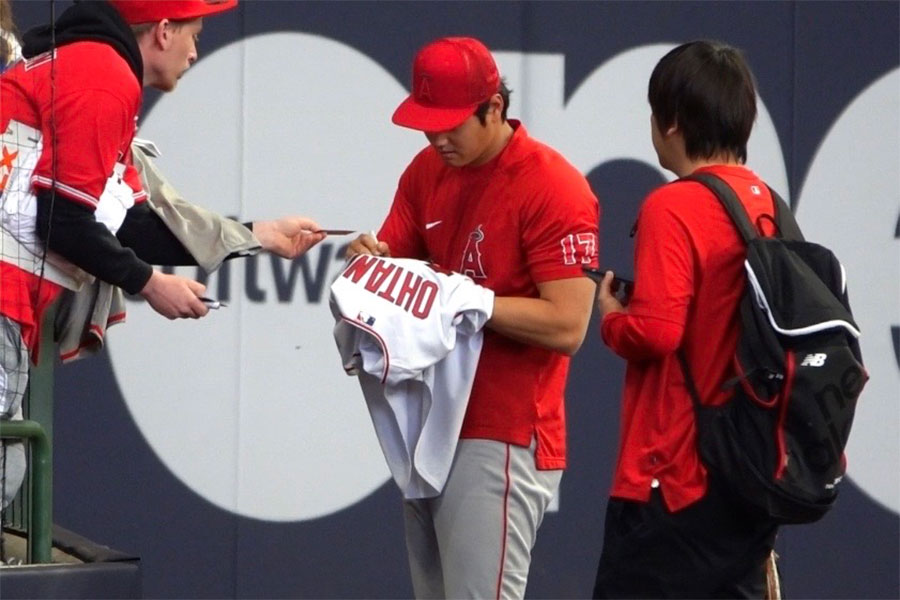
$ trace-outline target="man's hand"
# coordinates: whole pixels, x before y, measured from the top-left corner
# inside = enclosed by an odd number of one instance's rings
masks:
[[[154,270],[150,279],[140,292],[154,310],[160,314],[170,319],[185,318],[199,318],[205,316],[210,309],[198,298],[206,291],[206,286],[196,281],[179,276],[167,274]]]
[[[612,289],[614,274],[612,271],[606,271],[603,278],[598,285],[597,304],[602,319],[607,314],[613,312],[626,312],[624,306],[616,297]]]
[[[326,233],[314,233],[322,228],[313,220],[303,217],[293,216],[271,221],[254,221],[253,226],[253,233],[260,242],[263,249],[284,258],[293,259],[303,255],[313,246],[325,239]]]
[[[386,242],[378,242],[374,235],[368,234],[362,234],[350,243],[346,252],[345,257],[348,259],[360,254],[391,257],[389,246]]]

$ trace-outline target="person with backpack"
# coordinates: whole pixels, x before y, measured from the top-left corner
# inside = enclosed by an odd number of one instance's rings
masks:
[[[604,541],[593,593],[594,598],[763,598],[766,594],[766,564],[772,552],[778,527],[772,519],[748,509],[704,463],[698,451],[694,404],[678,354],[683,354],[702,404],[721,405],[730,397],[722,384],[735,376],[733,364],[739,335],[739,307],[745,285],[746,245],[714,193],[698,181],[677,180],[652,191],[641,206],[636,228],[633,293],[622,304],[612,291],[613,272],[607,272],[599,285],[597,303],[602,316],[601,332],[604,343],[627,361],[619,451],[605,521]],[[701,40],[680,45],[664,56],[654,68],[649,83],[652,141],[661,166],[681,177],[696,174],[714,174],[732,188],[761,236],[775,235],[775,210],[768,186],[746,165],[747,143],[757,112],[754,78],[740,51],[723,43]]]

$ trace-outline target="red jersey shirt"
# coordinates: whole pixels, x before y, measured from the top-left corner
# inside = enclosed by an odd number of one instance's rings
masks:
[[[582,266],[597,266],[599,205],[583,175],[554,150],[530,137],[519,122],[510,120],[515,132],[501,153],[485,165],[457,168],[446,165],[430,145],[418,154],[401,177],[391,210],[379,233],[379,240],[388,243],[393,256],[425,259],[467,276],[501,296],[538,297],[537,283],[583,276]],[[460,437],[490,439],[526,446],[537,439],[536,464],[541,469],[565,468],[565,417],[563,395],[570,359],[561,353],[518,342],[486,329],[483,347]]]
[[[117,162],[128,165],[123,178],[134,191],[136,202],[145,198],[139,176],[130,161],[130,144],[136,128],[136,121],[141,104],[142,85],[121,56],[111,46],[99,42],[85,41],[64,45],[56,50],[55,58],[48,52],[21,62],[0,77],[0,126],[4,132],[12,119],[41,131],[43,148],[31,182],[37,187],[49,188],[55,174],[58,193],[63,197],[94,209]]]
[[[683,346],[700,396],[714,404],[723,402],[727,395],[719,387],[733,375],[732,362],[738,335],[738,307],[745,283],[743,265],[745,246],[717,197],[697,182],[674,182],[651,192],[640,210],[635,247],[635,286],[627,313],[609,313],[602,322],[602,337],[612,350],[627,360],[619,453],[611,496],[646,502],[656,479],[669,510],[678,510],[701,498],[706,492],[706,473],[696,449],[693,405],[675,351]],[[767,187],[753,172],[743,167],[718,165],[697,170],[721,176],[731,185],[752,219],[766,236],[773,233],[772,221],[759,216],[773,214],[773,202]]]
[[[131,164],[130,147],[141,102],[142,86],[125,61],[110,45],[85,40],[57,48],[54,58],[49,52],[18,63],[0,77],[0,132],[6,132],[11,120],[15,120],[41,132],[42,150],[31,179],[33,186],[48,189],[55,178],[58,197],[61,201],[74,201],[94,209],[117,162],[127,164],[123,179],[134,192],[135,202],[146,199],[138,174]],[[36,356],[41,314],[56,297],[61,288],[5,261],[0,267],[2,290],[0,294],[0,313],[20,323],[24,341]],[[0,155],[0,192],[7,181],[14,165],[15,151],[4,146]]]

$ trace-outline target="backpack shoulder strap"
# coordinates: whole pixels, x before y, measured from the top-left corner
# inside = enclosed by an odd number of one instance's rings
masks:
[[[745,242],[759,237],[757,232],[739,199],[730,186],[718,176],[708,173],[695,173],[681,178],[682,181],[694,181],[703,185],[713,192],[728,213]]]
[[[707,173],[696,173],[681,178],[680,180],[694,181],[700,183],[713,192],[730,217],[736,228],[745,242],[748,243],[759,236],[746,211],[733,190],[726,182],[717,176]],[[701,399],[691,372],[683,346],[677,350],[677,356],[685,381],[686,386],[696,411],[698,412],[702,406]]]
[[[804,241],[804,237],[789,206],[774,189],[767,185],[773,200],[775,212],[775,223],[778,230],[779,237],[788,240]]]

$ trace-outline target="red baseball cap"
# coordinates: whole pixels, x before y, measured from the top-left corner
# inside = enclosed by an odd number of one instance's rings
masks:
[[[175,20],[187,20],[211,15],[229,10],[237,6],[239,0],[108,0],[118,11],[127,23],[134,24],[160,21],[164,19]]]
[[[431,42],[420,50],[414,58],[412,92],[399,106],[393,114],[392,121],[398,125],[422,131],[444,131],[455,128],[473,114],[478,106],[500,90],[500,77],[496,64],[489,50],[478,39],[463,37],[448,37]]]

